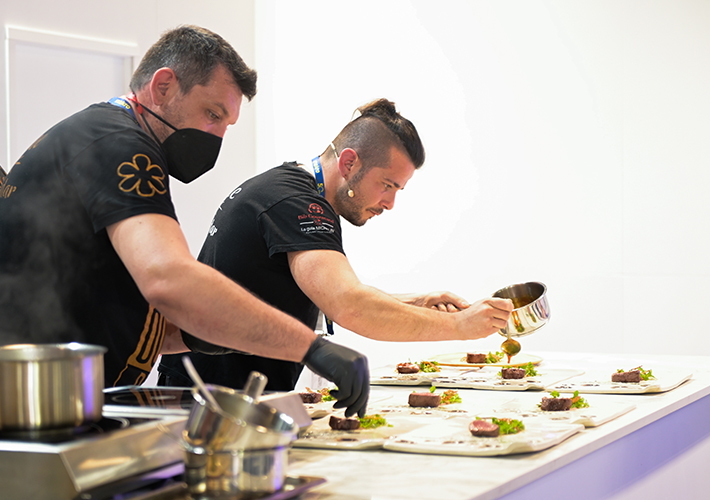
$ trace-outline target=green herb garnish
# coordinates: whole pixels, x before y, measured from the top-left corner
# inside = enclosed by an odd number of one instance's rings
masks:
[[[537,376],[538,374],[532,362],[528,362],[525,366],[526,376]]]
[[[383,426],[392,427],[392,425],[387,423],[386,419],[378,414],[373,415],[367,415],[364,417],[358,419],[360,423],[360,427],[367,429],[372,429]]]
[[[322,389],[318,391],[322,394],[322,402],[332,401],[336,399],[330,394],[330,389],[326,388]],[[333,390],[337,390],[337,387],[333,389]]]
[[[629,372],[637,370],[640,372],[640,378],[645,381],[647,381],[650,379],[655,379],[656,377],[652,374],[652,370],[644,370],[641,365],[637,367],[627,370],[621,369],[617,369],[617,373]]]
[[[498,351],[494,353],[489,352],[486,358],[486,363],[492,364],[497,363],[501,360],[502,360],[504,356],[503,352]]]
[[[419,366],[421,372],[427,373],[440,372],[441,370],[438,362],[432,361],[421,361],[416,364]]]
[[[446,404],[461,403],[462,399],[456,390],[449,389],[443,392],[441,396],[441,404]]]
[[[572,401],[572,407],[575,408],[585,408],[589,407],[589,405],[585,398],[583,398],[579,395],[579,391],[575,391],[573,394]]]
[[[493,423],[499,426],[499,433],[502,435],[512,434],[516,434],[526,429],[521,420],[507,419],[500,419],[493,417],[491,420]]]

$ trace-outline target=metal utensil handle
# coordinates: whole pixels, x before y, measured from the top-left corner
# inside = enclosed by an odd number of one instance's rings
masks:
[[[219,412],[221,411],[221,407],[213,396],[209,391],[195,368],[191,360],[188,356],[183,356],[182,361],[190,377],[196,385],[203,396],[214,411]]]
[[[268,381],[268,379],[265,375],[261,373],[253,370],[250,374],[246,384],[244,388],[245,394],[250,397],[257,403]]]

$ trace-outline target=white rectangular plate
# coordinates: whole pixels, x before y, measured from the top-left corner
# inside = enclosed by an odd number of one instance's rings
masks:
[[[562,381],[555,382],[546,386],[546,390],[555,390],[559,392],[572,393],[577,390],[581,393],[616,394],[636,394],[665,392],[673,389],[692,378],[692,372],[661,368],[651,370],[657,378],[637,383],[621,383],[611,382],[611,373],[579,376]]]
[[[497,456],[540,451],[558,444],[583,429],[584,425],[556,422],[541,422],[522,420],[527,429],[518,434],[487,438],[475,437],[470,434],[468,427],[473,418],[467,417],[457,417],[429,425],[391,438],[384,442],[383,449],[403,452],[429,454],[472,456]]]
[[[539,375],[512,380],[502,379],[499,375],[500,367],[487,367],[476,371],[471,371],[455,375],[443,374],[431,380],[431,384],[443,388],[465,388],[491,390],[523,391],[528,390],[542,390],[546,387],[584,373],[582,370],[550,369],[542,367],[535,367]]]
[[[425,373],[421,372],[414,374],[400,374],[396,372],[396,365],[390,365],[372,370],[370,380],[371,385],[386,385],[409,386],[426,386],[428,387],[432,385],[432,380],[438,377],[457,377],[467,372],[480,370],[476,367],[462,368],[441,367],[441,372]]]
[[[510,363],[507,362],[507,357],[496,363],[466,363],[467,352],[455,352],[435,355],[431,356],[428,360],[438,362],[441,366],[464,367],[470,368],[475,367],[498,366],[498,367],[507,366],[515,366],[517,367],[524,366],[530,362],[536,365],[542,361],[542,357],[523,352],[516,355],[511,358]]]
[[[478,415],[482,416],[494,416],[498,418],[506,418],[523,419],[527,422],[538,421],[564,422],[574,424],[580,424],[586,427],[595,427],[601,425],[633,410],[637,405],[625,402],[603,401],[599,399],[585,398],[590,406],[586,408],[573,408],[567,411],[542,411],[536,404],[524,403],[515,399],[507,402],[492,411],[490,415]],[[549,393],[544,393],[539,397],[549,397]]]
[[[374,429],[361,429],[350,431],[340,431],[332,430],[329,425],[329,417],[314,421],[313,425],[304,431],[293,444],[294,447],[303,448],[337,449],[348,450],[357,450],[380,449],[389,437],[416,429],[438,419],[427,418],[406,414],[391,415],[382,413],[382,416],[386,418],[391,427],[381,427]],[[344,412],[340,409],[335,415],[342,417]],[[373,409],[368,415],[379,413]]]

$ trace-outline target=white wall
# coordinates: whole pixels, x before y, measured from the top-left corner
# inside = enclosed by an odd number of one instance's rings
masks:
[[[474,301],[509,283],[538,279],[548,285],[553,320],[542,331],[524,339],[524,350],[562,350],[684,353],[690,346],[705,354],[710,346],[703,326],[701,298],[709,271],[707,230],[710,105],[710,3],[700,0],[614,1],[473,1],[305,2],[212,0],[200,3],[168,0],[87,2],[72,0],[60,4],[32,0],[2,4],[0,23],[138,44],[141,55],[164,29],[186,22],[204,25],[224,35],[259,72],[259,93],[227,136],[216,169],[187,187],[173,181],[176,206],[193,253],[198,251],[215,210],[228,190],[255,172],[292,159],[307,160],[323,150],[359,105],[382,95],[392,99],[417,126],[425,142],[429,159],[398,198],[395,210],[361,228],[345,227],[346,251],[363,281],[389,291],[450,289]],[[409,355],[470,347],[456,344],[405,346],[371,342],[341,331],[339,339],[367,351],[374,364],[404,350]],[[71,78],[53,72],[26,84],[36,87],[34,104],[21,110],[26,124],[37,123],[37,136],[49,125],[42,122],[52,105],[46,94]],[[477,342],[481,349],[497,348],[500,337]],[[6,158],[5,140],[0,141],[0,158]],[[5,137],[5,120],[0,120],[0,137]]]
[[[231,43],[250,66],[254,66],[254,0],[206,0],[199,2],[183,0],[103,0],[99,2],[76,0],[53,2],[42,0],[26,0],[21,2],[3,2],[0,6],[0,27],[11,26],[138,45],[137,64],[146,50],[165,30],[181,24],[197,24],[216,31]],[[74,58],[86,62],[88,57],[51,48],[23,44],[11,47],[12,82],[21,92],[14,95],[22,99],[20,107],[13,99],[12,111],[13,137],[23,136],[24,144],[13,145],[10,155],[13,163],[38,136],[63,116],[79,110],[94,101],[110,99],[113,95],[89,96],[79,87],[102,77],[114,79],[114,74],[107,74],[105,66],[93,65],[93,76],[75,70]],[[244,103],[239,122],[227,132],[216,168],[188,186],[172,180],[173,197],[179,218],[192,252],[196,255],[201,246],[216,208],[232,187],[255,173],[255,121],[253,104]],[[5,50],[0,52],[0,66],[4,74],[0,82],[0,93],[3,97],[0,103],[0,163],[7,168],[5,81]],[[53,52],[57,54],[53,66],[38,64],[48,59],[34,56]],[[31,77],[28,69],[34,68],[37,72]]]
[[[450,289],[474,301],[512,283],[538,279],[548,285],[552,319],[543,330],[523,340],[523,349],[635,353],[710,353],[710,340],[703,321],[704,284],[710,271],[708,230],[710,171],[710,4],[705,0],[485,1],[366,0],[353,2],[271,0],[257,3],[257,64],[263,81],[258,99],[257,154],[259,171],[291,159],[307,160],[321,152],[361,104],[378,97],[389,97],[416,125],[427,149],[427,162],[398,197],[396,209],[360,228],[345,227],[345,250],[362,281],[390,292]],[[341,330],[338,338],[367,352],[374,363],[439,351],[498,347],[500,336],[467,344],[397,345],[368,341]]]

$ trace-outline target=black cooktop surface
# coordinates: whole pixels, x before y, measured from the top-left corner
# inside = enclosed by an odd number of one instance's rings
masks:
[[[104,414],[121,413],[119,412],[135,410],[140,414],[145,414],[155,412],[162,414],[187,414],[195,401],[192,396],[192,389],[188,387],[157,387],[128,386],[124,387],[115,387],[108,389],[104,389]]]

